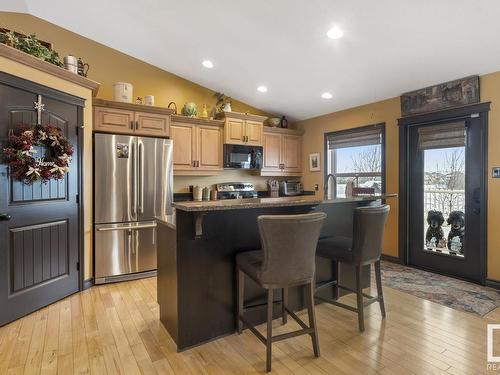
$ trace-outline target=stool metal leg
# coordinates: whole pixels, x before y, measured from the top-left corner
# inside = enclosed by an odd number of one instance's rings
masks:
[[[236,318],[237,324],[237,331],[240,335],[242,332],[243,326],[243,322],[241,321],[240,316],[243,316],[244,312],[244,280],[245,276],[244,274],[238,266],[237,268],[237,305],[238,303],[237,310],[237,314]]]
[[[269,372],[271,371],[271,367],[272,345],[272,331],[273,309],[273,289],[267,289],[267,325],[266,348],[266,371]]]
[[[315,284],[313,280],[310,284],[305,286],[306,290],[307,298],[307,305],[309,321],[309,327],[314,330],[310,335],[312,340],[312,344],[315,357],[319,357],[320,353],[318,335],[314,305],[315,299],[314,301]]]
[[[381,267],[380,260],[374,263],[376,281],[377,291],[377,295],[379,300],[379,304],[381,312],[382,317],[385,318],[386,316],[385,307],[384,303],[382,286],[381,273]]]
[[[287,323],[287,316],[286,307],[288,307],[288,288],[282,288],[282,323],[285,324]]]
[[[362,332],[364,331],[364,316],[363,293],[362,287],[361,272],[361,266],[357,265],[356,268],[356,285],[357,303],[358,321],[359,327],[359,331]]]

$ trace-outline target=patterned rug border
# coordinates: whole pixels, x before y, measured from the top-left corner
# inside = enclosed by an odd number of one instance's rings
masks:
[[[483,317],[500,306],[500,290],[447,276],[442,275],[412,267],[388,261],[382,261],[382,283],[384,287],[388,287],[395,290],[460,311],[473,314],[477,316]]]

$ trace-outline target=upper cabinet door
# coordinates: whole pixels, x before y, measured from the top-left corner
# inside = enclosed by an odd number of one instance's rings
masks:
[[[229,144],[245,144],[245,121],[241,119],[233,118],[227,118],[226,120],[225,127],[224,131],[225,137],[224,143]]]
[[[301,148],[302,148],[302,136],[283,134],[282,137],[282,162],[284,165],[284,172],[288,174],[294,173],[301,174],[302,170],[301,166],[302,156]]]
[[[130,134],[133,130],[134,124],[134,112],[126,110],[109,108],[99,107],[94,107],[94,130],[99,131],[109,132],[116,133],[126,133]]]
[[[262,146],[263,142],[263,123],[261,122],[254,121],[250,120],[246,120],[245,134],[246,136],[246,144],[256,146]]]
[[[136,133],[139,135],[151,136],[162,137],[166,137],[169,135],[170,121],[170,117],[167,115],[156,114],[143,112],[135,112],[135,119]]]
[[[174,170],[189,170],[194,169],[195,153],[196,144],[195,143],[195,136],[196,126],[189,124],[172,124],[170,127],[170,136],[173,141],[173,162]]]
[[[223,170],[222,143],[222,127],[199,125],[197,132],[197,149],[198,153],[197,156],[198,164],[197,166],[199,170]]]
[[[263,166],[262,171],[267,172],[281,172],[280,166],[281,162],[281,142],[282,138],[281,134],[271,133],[264,133],[263,138]]]

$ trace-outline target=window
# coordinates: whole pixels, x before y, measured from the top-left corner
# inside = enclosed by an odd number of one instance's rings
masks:
[[[327,173],[335,175],[336,183],[330,185],[330,189],[336,189],[336,197],[343,197],[350,196],[354,193],[363,194],[373,193],[378,194],[385,191],[384,170],[384,157],[383,152],[384,148],[385,128],[385,124],[379,124],[345,131],[325,133],[326,164],[325,169]]]

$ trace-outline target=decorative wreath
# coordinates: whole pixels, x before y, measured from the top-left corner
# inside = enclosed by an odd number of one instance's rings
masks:
[[[73,152],[73,147],[62,133],[61,129],[53,125],[37,125],[33,127],[21,126],[17,132],[10,131],[6,146],[3,150],[3,159],[9,165],[11,176],[16,179],[28,185],[40,180],[45,183],[52,179],[60,180],[69,172],[69,166]],[[35,146],[44,146],[47,150],[44,155],[38,155]]]

